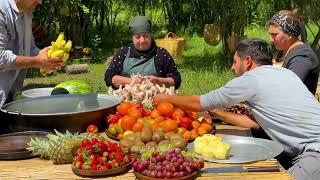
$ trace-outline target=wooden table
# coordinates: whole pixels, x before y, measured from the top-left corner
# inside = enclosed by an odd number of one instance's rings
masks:
[[[53,165],[51,161],[42,160],[38,158],[23,160],[13,161],[0,161],[0,179],[91,179],[89,178],[83,178],[78,176],[73,173],[71,169],[71,165]],[[282,167],[280,172],[254,172],[232,173],[203,174],[196,179],[203,180],[210,180],[221,179],[234,180],[232,179],[241,180],[243,179],[248,180],[254,180],[277,179],[282,180],[293,179]],[[228,125],[217,125],[217,134],[229,134],[245,136],[251,136],[251,132],[247,129],[237,127]],[[268,160],[251,163],[240,164],[246,167],[264,167],[278,165],[277,161],[273,159],[274,160]],[[131,169],[128,173],[110,177],[102,178],[103,179],[120,179],[130,180],[136,179]],[[224,167],[235,166],[235,164],[205,163],[205,167]]]

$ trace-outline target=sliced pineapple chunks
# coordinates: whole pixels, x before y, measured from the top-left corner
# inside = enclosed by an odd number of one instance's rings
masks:
[[[222,140],[214,135],[210,134],[206,134],[202,136],[195,139],[194,144],[195,152],[207,158],[222,159],[227,159],[230,153],[231,148],[230,144],[227,143],[222,141]]]

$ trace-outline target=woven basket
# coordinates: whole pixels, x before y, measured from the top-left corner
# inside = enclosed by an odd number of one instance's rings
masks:
[[[221,40],[220,29],[218,25],[216,24],[205,24],[204,29],[204,39],[207,44],[214,46],[218,45]]]
[[[157,45],[158,46],[166,49],[175,60],[176,63],[182,63],[182,52],[184,47],[185,41],[185,39],[180,37],[177,37],[174,33],[170,32],[162,39],[156,39],[155,41]]]

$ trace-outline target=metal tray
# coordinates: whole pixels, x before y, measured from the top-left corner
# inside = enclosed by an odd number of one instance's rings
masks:
[[[283,151],[283,147],[280,144],[270,140],[250,137],[237,136],[231,135],[225,135],[221,136],[222,141],[229,143],[231,146],[231,150],[230,154],[229,159],[223,160],[206,158],[196,153],[196,157],[201,158],[209,162],[224,163],[245,163],[263,160],[270,159],[271,159],[278,155]],[[189,151],[195,152],[194,151],[194,142],[190,143],[189,143],[187,147]]]
[[[27,145],[31,138],[36,137],[45,137],[48,133],[49,132],[41,131],[24,131],[26,132],[21,132],[6,134],[0,136],[0,160],[12,160],[23,159],[32,157],[31,153],[27,149],[26,151]]]

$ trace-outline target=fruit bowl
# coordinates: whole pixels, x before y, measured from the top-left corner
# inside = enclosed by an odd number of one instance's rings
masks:
[[[129,171],[131,169],[132,161],[130,163],[124,166],[119,167],[115,168],[113,168],[105,170],[94,170],[80,169],[72,165],[72,169],[73,173],[79,176],[88,177],[93,177],[108,176],[112,175],[119,174]]]
[[[196,178],[196,177],[200,175],[201,171],[202,170],[197,170],[199,171],[196,171],[186,176],[173,178],[168,178],[166,179],[175,180],[192,180]],[[153,179],[153,177],[145,176],[140,173],[133,171],[133,172],[137,179],[142,180],[158,180],[163,178],[158,178],[154,177]]]

